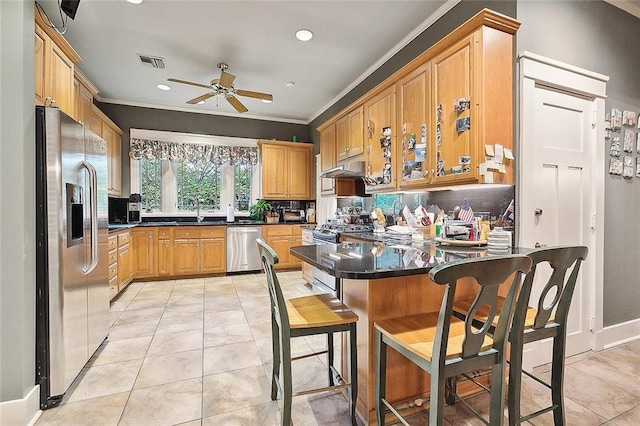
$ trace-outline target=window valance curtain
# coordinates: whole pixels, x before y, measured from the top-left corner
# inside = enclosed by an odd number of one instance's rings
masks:
[[[199,161],[210,162],[217,165],[227,164],[247,164],[256,165],[258,162],[258,151],[257,147],[228,146],[184,143],[131,138],[129,158],[138,160],[144,158],[150,160],[156,159],[163,160],[168,160],[172,162],[192,162],[194,163]]]

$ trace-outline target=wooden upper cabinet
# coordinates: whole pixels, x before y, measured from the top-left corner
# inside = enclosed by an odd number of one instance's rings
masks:
[[[93,111],[93,96],[98,93],[98,90],[88,78],[76,67],[74,71],[74,101],[75,119],[87,128],[91,128],[91,124]],[[93,132],[100,136],[100,133]]]
[[[93,104],[90,128],[92,132],[102,137],[107,142],[108,180],[108,195],[117,196],[121,195],[121,171],[122,137],[123,133],[121,129],[101,111]]]
[[[336,158],[339,161],[364,153],[363,135],[362,131],[363,127],[363,106],[359,106],[336,121]]]
[[[423,186],[431,182],[431,157],[434,151],[429,141],[433,138],[430,102],[430,64],[425,64],[403,78],[396,84],[396,90],[398,101],[398,120],[397,124],[398,134],[398,168],[397,173],[400,188],[418,186]]]
[[[432,178],[432,183],[446,183],[467,181],[475,183],[478,179],[478,157],[476,151],[478,131],[483,125],[478,119],[477,108],[479,94],[477,90],[475,78],[478,71],[474,64],[476,34],[474,33],[455,44],[432,59],[432,86],[434,107],[436,114],[436,128],[432,132],[432,148],[435,152],[435,161],[433,165],[435,172]],[[471,104],[470,108],[462,111],[456,111],[454,104],[456,99],[469,98]],[[460,120],[470,120],[470,129],[462,130],[459,125]],[[472,163],[464,164],[463,157],[469,157]],[[440,129],[440,137],[438,140],[438,125]],[[502,113],[495,110],[495,114]]]
[[[391,182],[367,186],[367,192],[383,191],[396,188],[413,189],[472,183],[514,183],[513,160],[504,160],[502,170],[486,173],[481,166],[485,159],[485,144],[498,144],[513,150],[513,36],[521,25],[518,21],[485,8],[435,44],[329,121],[335,123],[337,160],[343,160],[354,154],[353,149],[346,150],[352,139],[348,133],[356,127],[357,117],[349,120],[350,115],[364,104],[364,125],[365,157],[367,161],[367,176],[376,181],[385,180],[383,167],[392,167]],[[392,127],[391,160],[386,157],[380,144],[381,128],[386,126]],[[468,108],[456,108],[456,101],[468,99]],[[423,142],[423,126],[426,126],[426,141]],[[458,102],[460,107],[467,102]]]
[[[39,14],[35,14],[36,21],[35,30],[35,103],[39,105],[57,106],[69,116],[75,117],[74,86],[74,65],[82,60],[79,56],[63,37],[43,21]]]
[[[364,104],[366,124],[364,131],[366,135],[366,174],[368,179],[377,183],[368,187],[367,190],[391,189],[396,187],[396,170],[397,164],[396,135],[395,86],[391,86],[376,95]],[[389,133],[388,137],[384,135],[385,131]]]
[[[272,141],[258,141],[261,148],[262,176],[262,198],[274,200],[308,200],[313,199],[313,178],[314,174],[313,159],[313,145],[309,144]]]
[[[320,131],[320,137],[321,171],[325,171],[336,166],[336,125],[333,123]]]

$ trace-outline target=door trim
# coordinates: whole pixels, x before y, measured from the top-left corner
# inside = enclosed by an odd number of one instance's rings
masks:
[[[585,294],[588,299],[589,316],[591,320],[589,326],[591,333],[590,345],[593,350],[600,346],[595,339],[603,328],[603,281],[604,213],[605,151],[598,142],[604,140],[604,124],[606,87],[609,77],[524,50],[518,55],[519,79],[518,84],[519,108],[518,117],[519,121],[517,139],[520,144],[524,143],[522,139],[523,131],[522,125],[523,115],[527,108],[523,101],[523,91],[533,81],[535,87],[540,85],[553,88],[566,93],[571,93],[592,101],[594,114],[592,124],[595,130],[595,140],[596,144],[591,160],[591,187],[594,189],[591,194],[591,235],[589,242],[591,262],[583,264],[582,273],[593,277],[593,284]],[[515,183],[520,198],[521,184],[522,156],[518,156],[519,165]],[[516,210],[517,218],[521,217],[522,212]],[[522,233],[518,232],[518,240]]]

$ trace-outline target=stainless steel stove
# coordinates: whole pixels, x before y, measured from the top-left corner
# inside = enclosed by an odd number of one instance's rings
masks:
[[[338,243],[339,234],[357,233],[369,232],[373,231],[373,226],[369,224],[343,224],[339,225],[331,224],[324,224],[319,228],[314,230],[313,233],[314,243],[329,242]]]

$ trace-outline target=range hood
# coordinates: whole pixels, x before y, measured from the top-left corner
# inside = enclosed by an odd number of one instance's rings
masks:
[[[365,176],[365,161],[352,161],[354,162],[347,163],[328,170],[320,174],[321,178],[348,179],[352,179],[361,178]]]

